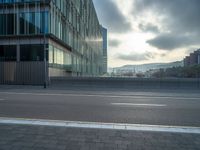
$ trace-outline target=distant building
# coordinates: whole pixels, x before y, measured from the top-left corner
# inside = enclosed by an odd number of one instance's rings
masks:
[[[200,55],[198,55],[198,64],[200,64]]]
[[[184,66],[189,66],[190,64],[190,57],[188,55],[186,58],[185,56],[184,62]]]
[[[191,66],[200,64],[200,49],[198,50],[197,50],[192,53],[190,53],[190,55],[185,57],[184,62],[184,66]]]
[[[103,72],[104,74],[107,73],[107,66],[108,68],[107,61],[108,57],[107,56],[107,29],[103,27],[102,28],[103,45]]]

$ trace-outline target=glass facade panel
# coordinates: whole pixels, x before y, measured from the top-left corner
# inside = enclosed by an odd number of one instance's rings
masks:
[[[43,61],[44,59],[44,45],[40,44],[42,45],[20,45],[20,60],[23,61]]]
[[[49,25],[48,23],[49,19],[48,12],[28,12],[26,13],[22,12],[24,13],[19,13],[19,25],[17,25],[17,14],[0,14],[0,35],[16,35],[17,33],[22,34],[27,34],[25,35],[33,34],[37,34],[48,33],[49,29]],[[16,28],[19,26],[19,29]],[[19,32],[16,31],[19,30]]]
[[[48,12],[43,12],[39,13],[35,12],[37,13],[33,12],[35,13],[20,13],[20,34],[27,34],[25,35],[32,34],[37,34],[48,33]]]
[[[16,33],[16,14],[0,14],[0,35],[11,35]]]
[[[14,45],[1,45],[0,48],[0,61],[16,61],[16,46]]]
[[[53,46],[49,45],[49,63],[52,64],[54,63],[54,60],[53,57],[54,59],[53,54]]]
[[[15,14],[7,14],[7,34],[14,34],[15,28],[14,30],[15,24],[15,17],[14,19]]]
[[[36,33],[41,33],[41,29],[40,31],[41,27],[41,16],[40,18],[41,14],[41,13],[36,12],[35,15],[35,27]]]
[[[67,67],[71,67],[72,63],[71,54],[70,52],[67,52],[57,48],[50,45],[49,46],[49,63],[60,68],[60,67],[62,68]]]
[[[38,2],[42,0],[0,0],[0,4],[3,3],[9,3],[7,4],[15,2],[15,3],[19,2],[17,3],[26,2]],[[46,1],[47,1],[48,0],[46,0]]]
[[[6,21],[6,15],[4,14],[0,14],[0,35],[5,35],[6,33],[6,23],[5,25]]]
[[[36,32],[36,27],[35,22],[36,24],[35,19],[35,13],[29,13],[29,34],[35,34],[36,33],[35,30]]]
[[[25,34],[25,17],[24,13],[20,13],[20,34]]]

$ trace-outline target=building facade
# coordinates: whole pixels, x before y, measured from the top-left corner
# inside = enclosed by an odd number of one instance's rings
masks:
[[[108,61],[107,48],[107,44],[108,46],[107,41],[107,29],[101,26],[102,30],[103,42],[103,74],[105,74],[109,71],[107,70],[108,66],[108,62],[107,59]]]
[[[187,67],[187,66],[200,65],[200,49],[198,50],[197,50],[192,53],[190,53],[190,55],[185,57],[184,60],[184,66]]]
[[[14,74],[19,71],[16,69],[20,67],[13,67],[9,68],[5,66],[9,63],[14,63],[10,66],[16,66],[19,64],[23,64],[27,63],[36,65],[40,62],[44,66],[44,70],[39,70],[39,72],[44,72],[43,76],[51,77],[70,76],[98,76],[102,74],[103,67],[102,62],[103,49],[102,44],[102,32],[92,0],[0,0],[0,62],[3,67],[7,69],[10,74],[6,75],[5,71],[0,77],[5,76],[12,76],[12,80],[14,80],[15,76],[21,76]],[[22,76],[26,76],[25,72]]]

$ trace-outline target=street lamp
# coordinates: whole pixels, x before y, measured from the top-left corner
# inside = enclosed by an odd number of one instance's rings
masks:
[[[46,51],[46,33],[45,29],[46,31],[45,27],[47,26],[44,25],[44,31],[42,32],[44,32],[43,36],[44,40],[44,86],[45,90],[47,86],[47,66]],[[44,18],[45,19],[45,4],[45,0],[43,0],[44,14]],[[44,21],[44,23],[47,23],[45,22],[47,20],[45,20]]]

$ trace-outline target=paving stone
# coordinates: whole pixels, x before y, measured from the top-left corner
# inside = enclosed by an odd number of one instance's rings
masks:
[[[134,131],[112,130],[97,129],[73,128],[58,127],[40,126],[28,126],[12,125],[0,125],[0,150],[162,150],[199,150],[200,146],[200,134],[177,134],[173,133],[145,132]]]

